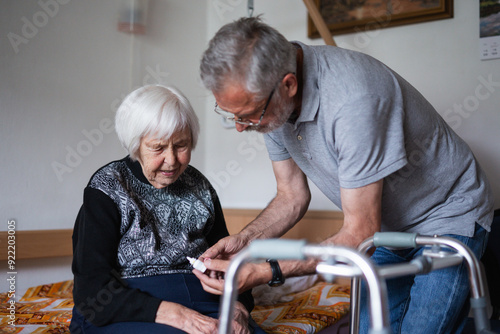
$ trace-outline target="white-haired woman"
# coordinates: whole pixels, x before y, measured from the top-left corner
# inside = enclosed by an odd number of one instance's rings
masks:
[[[84,191],[83,203],[75,223],[73,239],[74,307],[70,333],[213,333],[217,330],[219,297],[205,292],[199,281],[192,273],[192,267],[186,257],[197,258],[209,247],[228,234],[220,204],[215,191],[206,178],[189,164],[192,150],[196,147],[199,131],[198,120],[188,100],[176,88],[153,85],[139,88],[126,97],[116,113],[115,128],[121,143],[129,153],[127,157],[110,163],[101,168],[93,175]],[[263,333],[261,329],[249,324],[249,312],[253,306],[252,295],[248,292],[240,296],[233,327],[242,333]]]

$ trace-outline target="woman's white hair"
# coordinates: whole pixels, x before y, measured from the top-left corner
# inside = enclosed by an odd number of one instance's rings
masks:
[[[137,160],[140,143],[141,139],[145,136],[153,136],[161,140],[168,140],[174,133],[188,129],[191,131],[192,147],[193,150],[196,146],[200,129],[198,119],[188,99],[176,88],[158,85],[148,85],[137,89],[128,95],[123,101],[116,113],[115,120],[115,129],[122,145],[126,149],[133,160]]]

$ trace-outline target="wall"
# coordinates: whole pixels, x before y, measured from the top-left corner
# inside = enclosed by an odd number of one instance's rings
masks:
[[[479,56],[479,1],[455,0],[454,18],[436,21],[344,35],[334,37],[338,46],[367,53],[382,61],[398,72],[426,96],[439,112],[471,147],[490,179],[496,196],[496,208],[500,207],[500,184],[496,177],[500,162],[500,60],[480,61]],[[240,134],[235,131],[221,129],[218,117],[208,115],[206,121],[207,136],[205,171],[219,188],[224,207],[239,207],[262,208],[275,195],[275,185],[270,164],[260,136],[249,133]],[[298,40],[311,44],[324,44],[322,39],[308,40],[307,35],[306,7],[301,0],[256,0],[254,15],[262,14],[265,21],[279,30],[290,40]],[[212,36],[222,25],[247,14],[247,1],[222,0],[210,2],[208,38]],[[310,208],[325,210],[336,208],[313,186],[313,198]],[[213,98],[208,104],[207,109],[213,108]]]
[[[62,0],[18,1],[1,0],[0,41],[1,52],[0,111],[2,120],[0,126],[1,155],[3,159],[0,186],[4,191],[0,203],[0,210],[6,219],[15,218],[19,230],[62,228],[70,228],[81,204],[82,191],[94,171],[103,164],[126,155],[115,136],[113,125],[114,112],[125,95],[140,85],[157,83],[174,84],[188,95],[202,122],[205,92],[198,83],[197,66],[205,41],[204,35],[197,32],[197,27],[204,26],[206,9],[203,2],[151,0],[150,5],[148,30],[145,36],[134,36],[117,31],[118,0],[106,1],[78,1]],[[202,143],[193,155],[193,164],[202,165],[204,148]],[[6,230],[6,224],[0,224],[0,230]]]

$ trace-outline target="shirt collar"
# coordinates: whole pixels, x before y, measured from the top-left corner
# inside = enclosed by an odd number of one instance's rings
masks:
[[[292,43],[299,45],[303,51],[303,86],[301,111],[300,115],[296,121],[294,127],[297,128],[300,123],[305,122],[313,121],[315,118],[319,108],[319,103],[318,70],[318,66],[314,51],[311,47],[297,41],[292,41]]]

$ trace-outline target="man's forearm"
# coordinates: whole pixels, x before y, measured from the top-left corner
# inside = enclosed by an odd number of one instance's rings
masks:
[[[286,196],[278,194],[258,216],[255,220],[248,224],[240,233],[246,237],[250,241],[255,239],[276,238],[280,237],[295,225],[304,215],[308,208],[310,197],[296,198],[292,199]]]
[[[310,198],[306,196],[300,201],[296,197],[294,201],[285,196],[276,196],[269,204],[259,215],[256,219],[246,226],[240,233],[249,241],[257,239],[279,238],[295,225],[304,215],[308,207]],[[279,261],[282,272],[285,277],[291,277],[315,273],[316,261]],[[269,281],[271,276],[270,268],[267,263],[263,264],[266,274],[261,276],[265,278],[265,283]]]
[[[375,219],[375,221],[366,217],[363,219],[347,216],[343,227],[335,234],[325,239],[320,245],[333,245],[353,248],[357,248],[360,243],[368,237],[372,235],[379,230],[380,222]],[[313,274],[316,272],[317,259],[305,259],[307,260],[295,261],[280,261],[280,265],[282,272],[285,277],[292,277]]]

